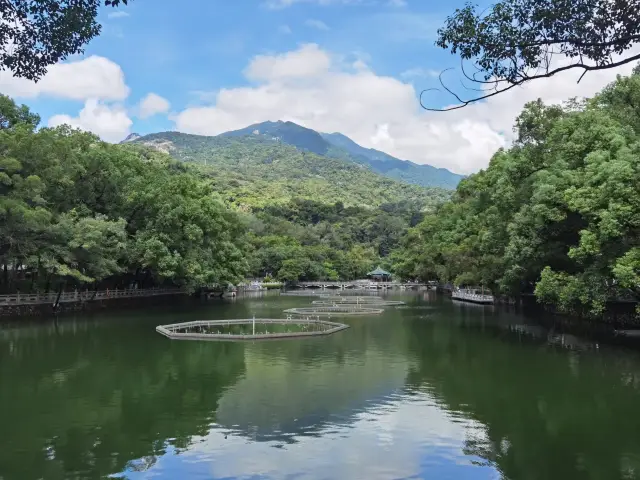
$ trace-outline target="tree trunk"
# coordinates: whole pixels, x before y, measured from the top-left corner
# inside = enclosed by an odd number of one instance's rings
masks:
[[[61,295],[64,287],[64,283],[61,283],[58,290],[58,294],[57,297],[53,306],[53,310],[55,311],[58,309],[60,302]]]
[[[45,286],[45,293],[49,293],[51,281],[52,273],[48,273],[47,276]]]
[[[149,269],[147,269],[145,275],[145,276],[142,283],[141,288],[145,288],[148,280],[150,276],[150,272],[151,273]]]
[[[94,286],[95,286],[93,294],[90,300],[88,301],[93,301],[95,298],[97,294],[98,290],[98,281],[94,282]]]

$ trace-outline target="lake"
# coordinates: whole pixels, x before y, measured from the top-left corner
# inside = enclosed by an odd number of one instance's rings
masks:
[[[125,478],[130,479],[527,479],[640,479],[640,354],[632,349],[607,346],[539,326],[535,319],[497,308],[461,304],[431,293],[392,297],[407,301],[406,307],[388,307],[382,316],[340,318],[351,328],[327,337],[247,343],[172,341],[155,332],[155,325],[191,320],[282,316],[282,309],[309,305],[312,298],[281,297],[276,295],[203,303],[180,299],[171,305],[61,318],[57,322],[23,319],[0,327],[0,480]]]

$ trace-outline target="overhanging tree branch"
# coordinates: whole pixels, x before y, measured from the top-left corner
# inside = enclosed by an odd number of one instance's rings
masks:
[[[431,91],[441,91],[437,88],[425,89],[420,93],[420,104],[425,110],[442,112],[455,110],[463,108],[472,103],[487,99],[510,90],[527,82],[533,80],[550,77],[561,72],[573,69],[580,68],[584,70],[578,81],[580,81],[586,72],[608,69],[623,65],[640,59],[640,53],[610,64],[604,65],[585,65],[580,63],[568,65],[556,68],[543,74],[527,76],[508,86],[484,95],[465,100],[461,99],[460,96],[445,86],[441,77],[443,73],[452,69],[447,69],[442,72],[439,77],[442,88],[455,97],[460,104],[452,107],[440,108],[432,108],[425,106],[422,99],[424,94]],[[504,82],[504,80],[498,80],[495,82],[488,82],[493,83]]]
[[[446,21],[444,27],[439,30],[436,45],[460,56],[461,62],[472,61],[476,72],[470,74],[462,64],[462,73],[465,79],[480,85],[484,94],[464,100],[443,83],[443,76],[439,77],[441,87],[424,90],[420,96],[421,105],[428,110],[437,111],[453,110],[507,91],[528,81],[549,77],[566,70],[583,69],[578,82],[590,71],[614,68],[639,59],[638,55],[627,51],[640,42],[640,0],[501,0],[491,7],[479,12],[476,6],[469,4],[457,10]],[[422,100],[425,94],[432,91],[444,91],[455,98],[459,105],[445,108],[426,107]],[[560,56],[563,65],[556,67]]]

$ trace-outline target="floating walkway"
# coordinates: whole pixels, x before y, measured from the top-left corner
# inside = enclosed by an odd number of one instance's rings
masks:
[[[374,308],[364,307],[354,304],[348,305],[317,306],[311,307],[291,308],[283,311],[284,313],[297,315],[318,316],[344,316],[367,315],[374,315],[383,313],[384,310],[380,308]],[[378,305],[370,305],[374,307]]]
[[[462,301],[479,304],[494,304],[494,298],[492,295],[482,294],[461,290],[453,291],[451,295],[451,299]]]
[[[263,340],[328,335],[346,329],[348,325],[329,321],[309,319],[254,319],[206,320],[196,321],[157,326],[155,331],[171,339],[178,340],[219,340],[234,341]]]

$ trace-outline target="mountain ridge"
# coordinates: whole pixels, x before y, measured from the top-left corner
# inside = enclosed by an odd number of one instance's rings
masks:
[[[243,208],[253,208],[271,204],[282,204],[294,199],[299,198],[330,204],[340,202],[347,206],[373,208],[386,203],[408,203],[419,205],[419,209],[432,207],[449,198],[452,191],[438,187],[422,187],[386,177],[362,165],[336,158],[321,156],[260,135],[233,137],[216,136],[212,137],[172,132],[162,132],[141,137],[125,145],[148,147],[168,154],[180,162],[191,163],[212,181],[215,189],[225,193],[229,201]]]
[[[375,149],[363,147],[342,133],[322,133],[289,121],[278,120],[252,124],[241,129],[221,133],[217,137],[239,137],[253,135],[263,136],[273,141],[280,141],[304,150],[323,156],[341,159],[365,166],[387,177],[407,183],[428,187],[441,187],[453,190],[464,176],[452,172],[447,169],[424,164],[418,164],[409,160],[404,160]]]

